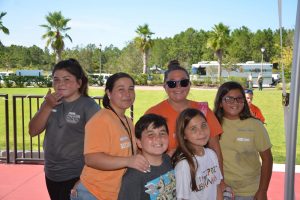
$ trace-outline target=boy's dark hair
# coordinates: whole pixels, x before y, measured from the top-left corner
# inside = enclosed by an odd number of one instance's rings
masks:
[[[148,128],[151,124],[153,124],[153,128],[158,128],[164,126],[165,126],[167,132],[169,135],[169,132],[167,124],[166,118],[163,117],[159,115],[155,114],[145,114],[139,119],[135,125],[135,135],[137,139],[141,139],[142,132]]]

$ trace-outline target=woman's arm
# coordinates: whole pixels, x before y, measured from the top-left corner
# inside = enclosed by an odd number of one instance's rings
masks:
[[[90,167],[93,168],[100,170],[106,170],[110,171],[111,170],[115,170],[125,168],[127,167],[136,169],[140,171],[144,172],[148,171],[150,166],[148,161],[145,158],[145,157],[139,154],[133,156],[127,157],[112,156],[105,153],[91,153],[85,155],[85,164]]]
[[[265,200],[267,200],[267,192],[269,185],[272,173],[273,159],[270,147],[269,149],[259,153],[262,160],[261,172],[259,188],[255,195],[254,199]]]
[[[62,97],[60,94],[54,93],[51,94],[51,89],[49,89],[46,96],[45,95],[45,100],[42,105],[38,112],[35,115],[30,121],[29,124],[29,133],[32,137],[37,135],[44,131],[46,124],[51,113],[53,108],[57,105],[61,103],[61,101],[60,101]]]
[[[222,181],[221,179],[220,187],[222,192],[225,190],[226,186],[225,182],[224,181],[223,163],[223,158],[220,145],[219,140],[219,135],[213,137],[210,137],[208,144],[208,147],[212,149],[216,153],[218,160],[220,170],[223,177]]]
[[[221,186],[219,183],[217,186],[217,200],[223,200],[223,193],[221,187]]]

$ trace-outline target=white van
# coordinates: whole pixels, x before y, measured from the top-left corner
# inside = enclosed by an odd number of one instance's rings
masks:
[[[101,73],[101,74],[103,78],[102,78],[105,85],[107,81],[107,80],[109,77],[110,76],[113,74],[104,73]]]
[[[3,84],[4,84],[3,77],[11,75],[14,75],[15,73],[11,71],[4,71],[0,72],[0,83]]]
[[[106,83],[106,82],[109,76],[113,75],[112,74],[106,73],[100,73],[102,74],[98,73],[94,73],[89,75],[93,77],[91,78],[96,78],[97,79],[101,74],[103,82],[105,85]]]

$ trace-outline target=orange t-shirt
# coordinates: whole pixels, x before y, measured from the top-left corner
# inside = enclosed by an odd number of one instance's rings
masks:
[[[160,115],[166,118],[169,131],[169,149],[173,149],[177,147],[176,134],[175,132],[176,128],[176,120],[178,116],[180,113],[176,112],[166,99],[160,103],[152,107],[146,111],[146,114],[152,113]],[[207,106],[206,112],[207,113],[203,112],[205,115],[207,119],[208,125],[210,129],[210,137],[214,137],[222,133],[223,131],[221,126],[211,109],[207,108],[209,107]],[[193,108],[198,109],[202,111],[201,106],[202,108],[203,102],[197,102],[189,100],[190,104],[190,107]]]
[[[126,130],[123,126],[119,119],[111,110],[106,109],[102,109],[94,115],[87,123],[85,129],[85,135],[84,154],[87,154],[101,152],[114,156],[119,156],[124,157],[132,155],[131,148],[131,144],[130,139]],[[83,185],[98,199],[104,200],[108,200],[117,199],[122,177],[125,172],[125,168],[123,169],[108,171],[104,171],[92,168],[85,165],[80,178]],[[134,146],[134,150],[136,150],[136,143],[134,135],[134,128],[131,119],[127,118],[131,131],[132,138]]]
[[[250,104],[250,106],[249,106],[252,116],[253,116],[258,119],[262,121],[264,123],[265,123],[265,119],[263,115],[262,114],[261,110],[256,106],[254,104]]]

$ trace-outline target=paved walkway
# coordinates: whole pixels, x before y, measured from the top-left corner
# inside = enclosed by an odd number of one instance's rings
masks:
[[[44,177],[43,165],[30,165],[16,164],[18,165],[10,164],[0,164],[0,200],[49,200],[49,198],[46,187]],[[274,164],[274,169],[268,193],[269,200],[284,200],[284,165],[278,165]],[[295,194],[296,200],[300,200],[300,166],[296,166],[295,183]]]

